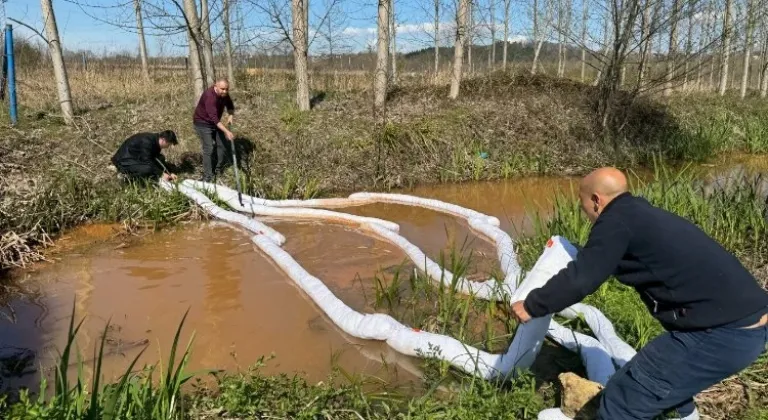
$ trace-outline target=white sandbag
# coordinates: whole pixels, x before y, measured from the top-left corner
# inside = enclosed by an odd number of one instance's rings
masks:
[[[220,193],[219,198],[226,202],[228,206],[238,211],[259,216],[266,216],[286,218],[317,220],[323,220],[360,225],[371,224],[380,226],[385,229],[395,232],[399,232],[399,225],[395,223],[376,218],[360,216],[326,210],[309,208],[279,208],[244,202],[244,205],[240,205],[237,196],[237,192],[231,193]]]
[[[339,300],[321,281],[304,270],[290,255],[279,247],[285,239],[280,234],[258,222],[241,215],[221,209],[195,189],[205,189],[215,194],[237,210],[264,216],[318,219],[354,223],[401,248],[417,266],[435,281],[453,282],[453,275],[431,260],[419,249],[397,233],[399,227],[392,222],[328,211],[306,209],[310,207],[345,207],[367,203],[380,202],[415,205],[465,218],[470,228],[496,245],[498,258],[505,276],[504,281],[471,282],[466,279],[456,279],[458,291],[481,298],[499,300],[508,303],[522,300],[534,289],[542,286],[577,256],[576,250],[564,237],[552,236],[533,268],[523,276],[511,237],[499,228],[499,219],[468,209],[436,200],[397,194],[356,193],[345,199],[291,200],[266,200],[242,195],[244,205],[240,205],[236,191],[222,186],[185,179],[177,188],[214,216],[233,222],[259,235],[252,237],[254,244],[280,266],[345,333],[359,338],[382,340],[398,352],[413,356],[429,354],[430,346],[439,348],[441,357],[457,368],[486,379],[513,374],[518,370],[530,367],[541,349],[545,335],[567,348],[580,353],[590,379],[604,384],[615,371],[614,363],[621,366],[634,356],[634,350],[617,337],[611,324],[599,310],[587,305],[577,304],[559,313],[570,319],[582,313],[597,339],[569,330],[551,319],[551,315],[534,319],[519,326],[507,351],[503,354],[489,354],[450,337],[411,329],[385,314],[360,314]],[[558,409],[543,410],[538,417],[544,419],[564,418]],[[164,180],[161,184],[167,190],[174,188]]]
[[[480,213],[476,211],[452,204],[437,200],[398,194],[390,194],[378,193],[360,192],[349,195],[349,199],[399,204],[410,205],[414,205],[448,213],[467,219],[477,218],[488,224],[499,227],[500,223],[497,218]]]
[[[269,200],[242,194],[243,204],[252,204],[273,207],[316,207],[320,208],[327,207],[344,207],[365,204],[364,202],[357,202],[344,198],[315,199],[305,200]],[[201,190],[209,191],[219,196],[237,195],[237,191],[225,186],[201,181],[185,179],[182,183],[187,186]]]
[[[582,303],[578,303],[558,313],[569,320],[578,317],[581,313],[591,330],[619,368],[620,368],[635,356],[636,350],[618,337],[612,324],[597,308]]]
[[[160,179],[160,186],[167,190],[175,188],[180,192],[190,198],[208,213],[217,218],[234,223],[248,230],[253,234],[264,235],[268,236],[274,242],[281,245],[284,243],[285,239],[283,235],[271,228],[253,219],[238,213],[227,211],[215,205],[210,199],[200,192],[192,188],[180,184],[175,186],[167,181]]]

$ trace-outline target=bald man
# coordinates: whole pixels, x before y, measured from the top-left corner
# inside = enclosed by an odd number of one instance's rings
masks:
[[[603,420],[650,419],[671,411],[686,419],[697,419],[699,415],[692,399],[696,394],[751,365],[765,349],[768,341],[768,294],[735,257],[688,220],[653,206],[647,201],[628,192],[626,176],[616,168],[600,168],[582,179],[579,192],[582,209],[593,224],[588,240],[575,261],[571,262],[544,286],[534,290],[524,300],[513,303],[512,311],[520,322],[558,312],[578,302],[595,291],[613,274],[622,283],[634,288],[651,313],[667,331],[644,346],[634,358],[612,376],[601,396],[598,418]]]
[[[229,84],[227,79],[222,78],[217,80],[214,84],[203,92],[193,113],[193,125],[201,141],[203,160],[203,181],[213,182],[216,172],[221,173],[228,160],[231,144],[235,137],[221,119],[225,108],[229,115],[226,123],[231,124],[236,109],[229,95]]]

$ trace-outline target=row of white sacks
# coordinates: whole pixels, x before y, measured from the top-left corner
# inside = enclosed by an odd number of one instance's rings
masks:
[[[534,319],[519,326],[506,354],[492,354],[473,347],[448,336],[421,331],[404,325],[387,314],[362,314],[352,309],[334,295],[321,280],[311,275],[282,248],[285,238],[278,232],[253,218],[238,212],[289,219],[323,220],[357,226],[359,230],[387,241],[402,249],[413,263],[435,281],[453,284],[453,274],[441,267],[405,238],[398,234],[399,226],[392,222],[322,209],[344,207],[380,202],[419,206],[465,219],[472,230],[495,244],[500,265],[505,277],[502,283],[492,279],[477,283],[461,277],[456,283],[458,291],[483,299],[501,301],[507,304],[524,299],[530,291],[540,287],[576,257],[578,251],[565,238],[553,236],[532,269],[524,274],[518,263],[513,242],[509,235],[499,228],[499,220],[476,211],[436,200],[397,194],[357,193],[345,198],[302,200],[268,200],[242,195],[242,206],[235,190],[219,185],[189,179],[175,185],[161,179],[161,186],[168,191],[175,189],[191,199],[213,216],[237,225],[254,234],[252,240],[257,247],[277,264],[322,310],[345,333],[358,338],[384,341],[397,352],[412,356],[429,353],[430,346],[440,349],[440,356],[456,368],[485,379],[514,375],[516,371],[530,367],[541,349],[545,335],[573,352],[579,352],[590,380],[605,385],[612,374],[635,355],[635,350],[618,337],[610,321],[597,308],[584,304],[575,304],[558,314],[571,320],[582,315],[596,338],[569,329],[554,321],[551,315]],[[538,418],[542,420],[568,419],[559,409],[553,408],[540,412]],[[202,191],[216,196],[237,212],[232,212],[215,205]]]

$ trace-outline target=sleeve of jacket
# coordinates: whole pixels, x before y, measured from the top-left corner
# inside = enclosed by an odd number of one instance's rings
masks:
[[[631,233],[621,220],[612,215],[608,217],[600,217],[593,226],[586,244],[579,252],[576,259],[568,263],[566,267],[548,281],[545,286],[531,291],[524,302],[524,307],[531,317],[539,317],[558,312],[578,302],[599,288],[616,269],[627,249],[631,238]]]
[[[228,94],[226,97],[225,106],[228,112],[231,114],[233,113],[235,109],[234,104],[230,96]]]

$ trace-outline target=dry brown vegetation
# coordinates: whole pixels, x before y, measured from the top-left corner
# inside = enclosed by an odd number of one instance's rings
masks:
[[[447,100],[447,86],[424,75],[401,75],[400,84],[389,93],[386,124],[373,120],[371,77],[359,72],[320,72],[310,75],[313,110],[299,113],[293,104],[292,73],[262,70],[253,75],[237,74],[237,88],[232,94],[238,109],[234,127],[247,193],[272,197],[307,197],[365,189],[389,189],[423,183],[505,178],[525,175],[579,173],[601,164],[635,165],[648,163],[653,152],[681,159],[703,159],[723,150],[765,151],[764,125],[753,122],[764,112],[757,101],[736,106],[724,100],[697,99],[665,105],[645,99],[626,104],[619,136],[607,139],[595,133],[594,88],[570,81],[510,74],[494,74],[464,81],[459,101]],[[180,146],[170,152],[169,160],[177,165],[182,177],[197,177],[200,172],[200,145],[191,125],[192,99],[185,73],[159,71],[147,85],[139,70],[105,69],[69,72],[75,107],[74,126],[65,126],[58,112],[54,81],[47,69],[19,69],[20,122],[16,127],[0,129],[0,178],[3,243],[1,266],[5,267],[38,257],[30,246],[45,242],[46,235],[91,219],[161,223],[181,218],[189,210],[182,199],[147,195],[142,189],[126,195],[109,167],[109,159],[123,139],[139,131],[175,130],[181,138]]]

